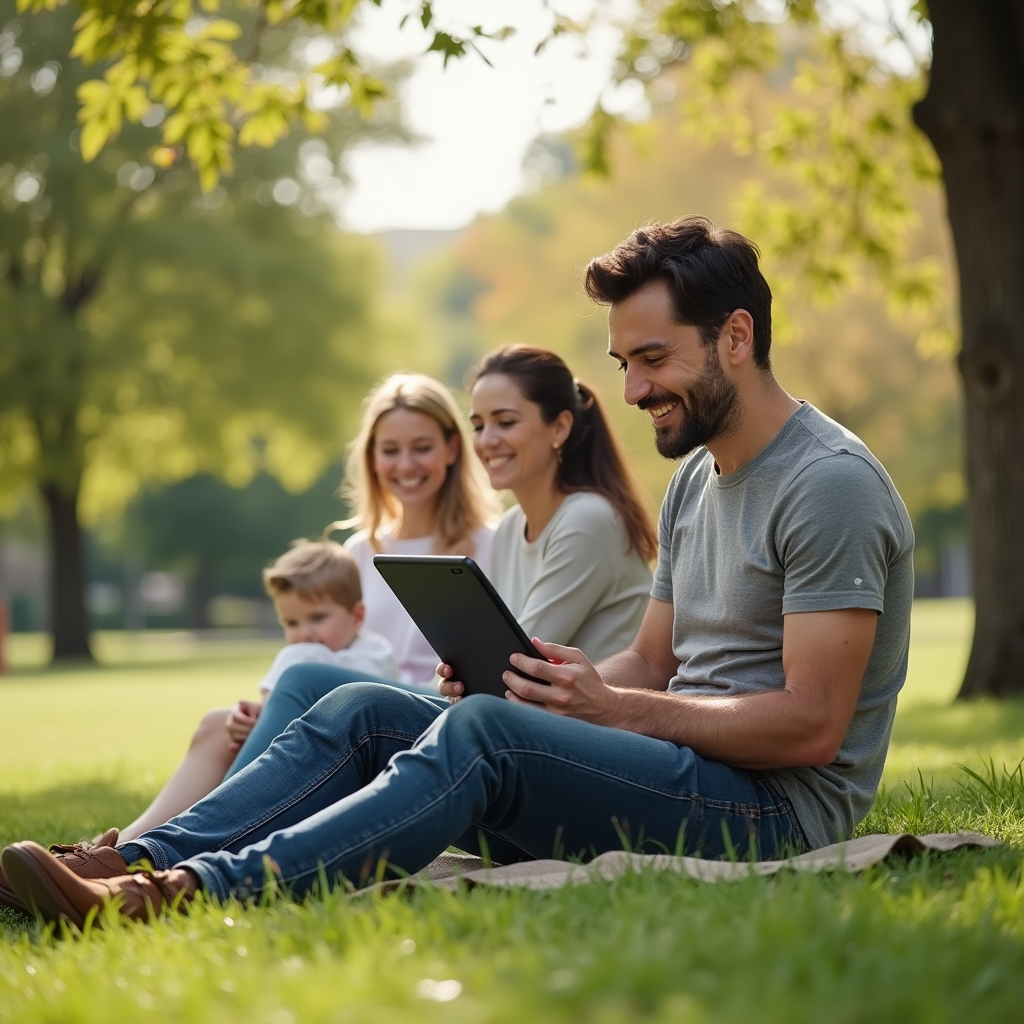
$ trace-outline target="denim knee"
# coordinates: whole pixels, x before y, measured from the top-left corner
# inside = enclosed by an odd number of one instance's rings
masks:
[[[336,687],[318,699],[310,708],[308,715],[313,714],[331,716],[347,713],[351,707],[368,706],[381,701],[387,702],[392,695],[401,691],[391,690],[379,683],[358,681]]]
[[[510,729],[514,730],[525,709],[494,695],[477,694],[462,699],[450,707],[438,721],[436,728],[440,730],[438,741],[467,754],[474,752],[485,756],[496,748],[500,748],[508,738]]]
[[[404,691],[377,682],[353,682],[333,689],[318,700],[296,723],[297,727],[319,735],[332,742],[350,739],[354,733],[379,733],[383,735],[402,736],[412,742],[424,731],[439,712],[432,709],[424,719],[423,700]]]
[[[281,675],[268,699],[270,701],[294,701],[310,708],[326,693],[356,677],[348,671],[331,666],[309,663],[294,665],[286,669]]]

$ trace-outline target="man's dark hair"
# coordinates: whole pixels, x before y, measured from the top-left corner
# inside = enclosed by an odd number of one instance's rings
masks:
[[[619,303],[653,281],[662,280],[668,285],[675,321],[697,327],[704,345],[714,345],[727,318],[737,309],[745,309],[753,319],[754,331],[753,360],[758,367],[770,370],[771,322],[771,291],[758,266],[760,252],[755,244],[737,232],[717,226],[705,217],[689,216],[670,223],[639,228],[610,252],[592,259],[585,272],[585,289],[593,301],[604,304]]]

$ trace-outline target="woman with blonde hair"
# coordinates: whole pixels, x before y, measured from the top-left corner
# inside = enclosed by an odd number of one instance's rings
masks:
[[[400,681],[407,684],[424,683],[432,678],[437,657],[373,565],[372,556],[377,553],[413,555],[455,554],[472,556],[487,572],[498,506],[479,463],[469,455],[463,426],[464,418],[449,391],[432,378],[414,373],[389,376],[366,400],[360,429],[350,448],[344,489],[356,515],[327,529],[357,527],[345,545],[360,567],[367,610],[366,627],[386,636],[392,642],[400,669]]]
[[[470,555],[487,571],[498,506],[478,461],[469,455],[463,415],[446,386],[421,374],[395,374],[385,379],[366,398],[357,435],[350,445],[343,491],[355,513],[351,519],[330,524],[326,531],[357,528],[344,545],[358,566],[362,592],[362,632],[389,640],[399,672],[394,680],[363,668],[339,667],[313,655],[321,643],[295,644],[291,666],[278,676],[263,701],[241,701],[232,708],[215,709],[203,717],[184,760],[150,806],[119,835],[122,843],[179,814],[262,753],[277,735],[333,688],[354,681],[382,682],[438,699],[433,678],[437,657],[372,563],[373,553]],[[116,833],[109,833],[106,842],[116,841]],[[314,624],[310,639],[319,640]],[[313,652],[308,659],[299,648]]]

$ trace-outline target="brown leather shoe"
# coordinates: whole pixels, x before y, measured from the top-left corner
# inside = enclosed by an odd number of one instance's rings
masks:
[[[101,878],[83,878],[35,842],[22,842],[6,847],[0,857],[0,862],[11,886],[26,905],[47,921],[67,920],[81,930],[90,911],[102,909],[107,902],[115,900],[120,914],[134,920],[147,920],[180,897],[190,899],[198,888],[196,878],[185,870],[146,871]]]
[[[127,862],[114,848],[118,838],[118,829],[112,828],[92,841],[69,845],[57,844],[49,846],[50,853],[59,861],[80,877],[91,879],[106,878],[126,874],[128,870]],[[0,904],[30,914],[31,910],[19,896],[0,868]]]
[[[114,848],[118,841],[118,828],[109,828],[90,843],[54,844],[49,850],[57,860],[69,867],[82,879],[109,879],[128,872],[128,862]],[[18,896],[0,868],[0,904],[27,913],[33,913]]]
[[[128,864],[115,848],[119,835],[118,828],[112,828],[92,841],[66,845],[56,844],[49,846],[49,852],[59,861],[80,877],[88,879],[100,879],[128,873]]]

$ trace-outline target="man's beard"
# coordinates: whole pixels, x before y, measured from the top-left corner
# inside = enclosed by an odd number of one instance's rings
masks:
[[[655,442],[658,453],[668,459],[679,460],[710,441],[733,430],[738,416],[738,399],[736,385],[728,379],[721,367],[716,349],[710,348],[702,375],[685,391],[685,395],[675,395],[666,392],[655,396],[648,396],[638,404],[643,409],[677,399],[682,407],[683,418],[677,427],[655,428]]]

